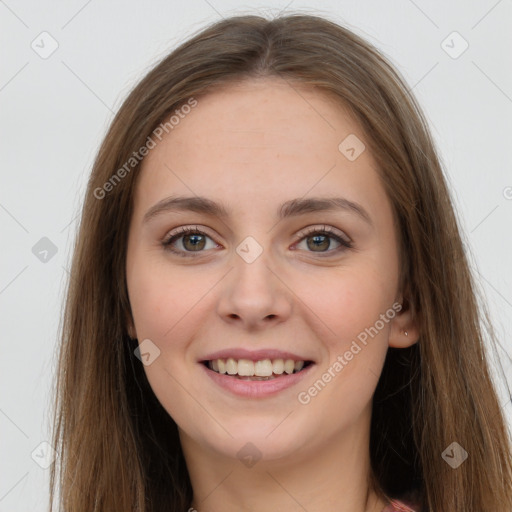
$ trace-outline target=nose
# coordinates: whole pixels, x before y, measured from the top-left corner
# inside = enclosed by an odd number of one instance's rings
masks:
[[[221,318],[226,322],[243,328],[247,330],[260,330],[271,325],[279,324],[289,318],[292,310],[292,301],[293,295],[278,272],[269,264],[265,252],[250,264],[238,255],[234,255],[234,269],[228,273],[223,283],[217,310]]]

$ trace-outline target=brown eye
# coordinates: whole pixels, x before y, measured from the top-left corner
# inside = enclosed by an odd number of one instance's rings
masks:
[[[308,248],[314,251],[318,250],[323,251],[327,250],[331,244],[331,237],[326,235],[317,234],[317,235],[307,237],[307,244]]]
[[[306,232],[301,234],[301,238],[299,244],[306,240],[307,252],[313,252],[321,254],[325,253],[328,255],[336,254],[345,250],[353,247],[350,241],[335,233],[331,228],[324,226],[322,229],[314,228]],[[333,242],[338,245],[333,248],[332,249]]]
[[[183,240],[182,243],[184,247],[188,250],[194,251],[198,251],[204,248],[205,244],[206,244],[204,235],[195,233],[197,234],[190,234],[182,236]]]
[[[218,247],[217,243],[214,243],[211,237],[196,227],[185,227],[180,229],[178,233],[172,234],[165,241],[161,242],[165,249],[181,256],[196,256],[189,253],[199,253],[204,252],[205,249]],[[213,247],[206,247],[208,240],[212,240]]]

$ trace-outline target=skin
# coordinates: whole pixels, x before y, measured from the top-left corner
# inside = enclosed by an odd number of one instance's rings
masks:
[[[313,385],[360,334],[403,297],[399,285],[398,243],[390,204],[368,149],[352,162],[337,147],[350,133],[365,141],[361,128],[344,107],[321,92],[271,77],[233,84],[198,99],[198,104],[147,156],[137,183],[129,235],[126,272],[133,319],[128,331],[140,341],[150,339],[161,352],[144,370],[156,396],[177,424],[194,491],[193,507],[200,512],[220,511],[309,510],[335,510],[343,512],[381,511],[386,504],[368,491],[366,480],[369,470],[369,434],[372,398],[389,346],[405,347],[417,342],[418,332],[408,311],[399,312],[306,406],[296,396]],[[234,396],[213,383],[197,360],[217,350],[240,347],[250,349],[279,349],[304,356],[316,363],[305,380],[271,397],[250,399]],[[337,195],[358,203],[368,212],[372,225],[350,211],[312,212],[280,220],[275,215],[283,201],[305,197],[330,197]],[[234,213],[225,220],[202,213],[167,211],[143,223],[146,211],[170,195],[203,196],[222,203]],[[201,252],[194,252],[181,236],[173,245],[185,258],[171,252],[161,244],[181,226],[197,226],[209,235]],[[325,224],[353,242],[353,249],[343,249],[332,237],[315,249],[311,237],[298,237],[309,225],[321,230]],[[254,238],[264,251],[249,265],[235,250],[248,235]],[[256,447],[262,458],[250,468],[242,464],[236,453],[249,441]]]

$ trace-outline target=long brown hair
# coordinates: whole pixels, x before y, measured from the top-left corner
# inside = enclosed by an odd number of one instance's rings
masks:
[[[393,207],[400,244],[402,289],[419,325],[420,340],[409,349],[389,349],[373,401],[370,447],[373,487],[391,497],[416,497],[425,512],[503,512],[512,510],[511,440],[490,373],[484,336],[497,343],[472,275],[446,181],[425,118],[404,81],[378,50],[349,30],[320,16],[293,14],[269,20],[259,16],[235,16],[208,26],[169,54],[134,88],[116,115],[100,149],[89,180],[75,246],[63,320],[55,399],[54,444],[60,456],[51,471],[51,504],[59,492],[59,509],[67,512],[118,511],[185,511],[191,504],[192,490],[175,423],[153,394],[141,365],[133,352],[138,343],[128,337],[127,327],[131,314],[126,285],[125,262],[135,183],[141,164],[125,167],[131,156],[145,145],[156,127],[187,102],[235,81],[268,76],[312,87],[339,100],[351,110],[360,123]],[[454,470],[441,455],[455,441],[468,453],[468,458]]]

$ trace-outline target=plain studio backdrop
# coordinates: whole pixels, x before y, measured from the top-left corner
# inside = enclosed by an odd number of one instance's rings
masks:
[[[156,62],[195,31],[216,20],[234,14],[277,15],[278,11],[317,13],[350,28],[380,49],[404,76],[426,114],[452,189],[473,268],[487,299],[500,341],[499,355],[510,384],[512,343],[512,243],[511,239],[512,203],[511,141],[512,129],[512,66],[507,58],[512,47],[512,3],[504,0],[458,1],[395,0],[386,2],[348,0],[249,2],[240,5],[228,0],[155,1],[151,2],[81,0],[36,2],[0,1],[0,42],[2,65],[0,73],[1,153],[0,221],[2,228],[2,263],[0,273],[0,309],[2,317],[2,339],[0,415],[0,511],[45,511],[47,506],[49,468],[53,453],[49,440],[49,412],[59,322],[79,209],[96,152],[108,126],[130,89]],[[512,405],[503,385],[499,395],[511,426]]]

